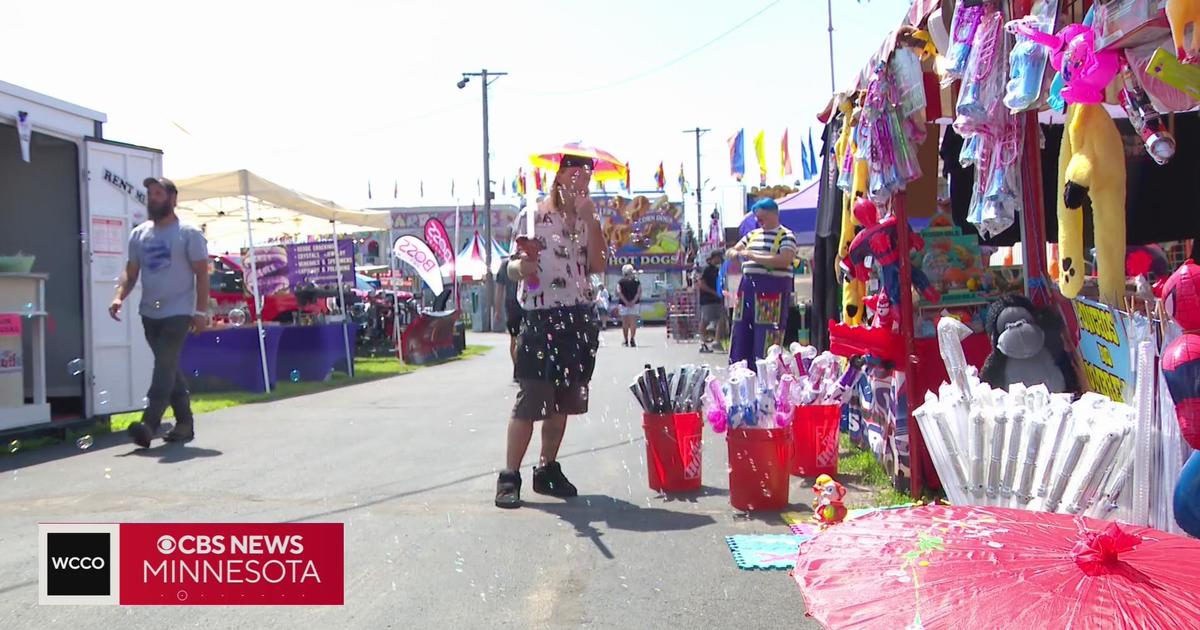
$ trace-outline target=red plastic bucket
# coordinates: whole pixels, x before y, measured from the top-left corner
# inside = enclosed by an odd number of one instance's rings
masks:
[[[683,492],[699,490],[701,486],[702,421],[699,412],[670,414],[643,414],[643,426],[646,438],[647,465],[649,487],[653,490],[667,492]]]
[[[795,407],[792,424],[792,445],[791,474],[806,477],[816,477],[822,474],[835,475],[838,467],[840,406],[834,405],[811,405]]]
[[[788,473],[791,448],[789,432],[785,429],[738,429],[728,431],[727,437],[729,468],[730,501],[734,508],[745,511],[777,511],[785,509],[788,505],[790,477]]]

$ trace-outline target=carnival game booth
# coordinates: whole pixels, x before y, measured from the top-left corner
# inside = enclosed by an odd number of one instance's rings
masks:
[[[352,376],[356,328],[346,315],[355,284],[353,239],[339,235],[387,227],[388,214],[349,210],[273,183],[245,170],[191,177],[177,182],[180,218],[200,227],[209,239],[210,252],[228,252],[214,259],[215,308],[213,329],[189,335],[181,368],[195,381],[195,389],[241,389],[251,391],[270,391],[279,379],[295,382],[327,380],[336,369]],[[232,302],[216,299],[231,294]]]
[[[162,152],[104,139],[105,114],[0,81],[0,258],[0,431],[37,427],[53,427],[64,422],[141,409],[153,361],[135,310],[116,322],[108,316],[107,308],[126,262],[128,231],[146,219],[144,178],[161,175]],[[137,305],[141,288],[136,286],[127,304]]]
[[[847,429],[879,455],[902,487],[918,497],[927,488],[945,487],[947,471],[929,459],[928,442],[942,449],[955,432],[908,421],[928,393],[947,399],[942,383],[958,379],[959,395],[984,410],[993,408],[975,401],[971,372],[999,391],[1020,374],[1004,350],[1005,324],[1033,326],[1045,340],[1037,351],[1038,379],[1053,391],[1097,391],[1119,406],[1134,400],[1135,338],[1152,341],[1156,352],[1170,340],[1169,319],[1155,315],[1151,276],[1137,292],[1126,248],[1199,235],[1194,202],[1200,195],[1197,141],[1193,139],[1199,71],[1177,58],[1163,3],[1117,0],[1107,3],[1038,1],[1032,2],[917,2],[846,93],[837,95],[828,111],[816,245],[818,314],[832,320],[827,345],[843,355],[864,355],[876,363],[845,412]],[[1019,242],[1017,265],[988,265],[988,248]],[[1099,469],[1103,481],[1116,483],[1115,466],[1128,452],[1123,439]],[[1148,400],[1138,412],[1165,427],[1166,406]],[[1165,437],[1151,456],[1179,461],[1177,443]],[[1131,303],[1152,305],[1144,323],[1127,314]],[[1148,391],[1154,391],[1159,368],[1153,360],[1144,369]],[[933,216],[929,227],[918,232],[910,227],[910,215]],[[939,340],[945,314],[961,324]],[[1079,454],[1085,468],[1095,453],[1085,448]]]

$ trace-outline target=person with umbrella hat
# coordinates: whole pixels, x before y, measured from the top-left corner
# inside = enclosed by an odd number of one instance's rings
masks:
[[[560,498],[576,497],[577,488],[566,478],[556,457],[564,434],[568,416],[586,413],[588,406],[588,389],[600,340],[589,275],[603,273],[606,263],[606,243],[588,190],[595,164],[594,157],[565,153],[559,156],[558,169],[547,197],[521,211],[517,219],[517,254],[506,270],[512,280],[519,282],[518,296],[525,313],[518,333],[514,375],[520,386],[508,425],[506,463],[497,480],[495,505],[502,508],[519,508],[522,479],[519,471],[533,433],[534,422],[542,422],[542,440],[539,464],[533,468],[533,491]]]
[[[732,337],[729,360],[731,364],[745,359],[752,369],[756,359],[765,358],[768,347],[783,343],[788,310],[791,305],[793,282],[792,264],[798,249],[794,234],[780,223],[779,208],[774,200],[765,197],[754,204],[752,209],[759,226],[745,234],[737,244],[726,252],[726,258],[742,260],[742,277],[735,304],[732,329]]]

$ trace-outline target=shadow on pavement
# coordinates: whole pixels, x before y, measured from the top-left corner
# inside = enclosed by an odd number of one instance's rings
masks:
[[[614,559],[614,555],[601,539],[604,534],[595,524],[602,523],[613,529],[637,532],[658,532],[691,530],[713,524],[715,520],[709,515],[678,512],[657,508],[644,508],[630,502],[602,495],[582,495],[564,502],[544,503],[525,502],[522,509],[534,509],[558,516],[561,520],[574,526],[579,536],[591,539],[605,558]]]
[[[301,522],[321,518],[326,518],[339,514],[359,510],[389,502],[395,500],[476,480],[490,477],[494,478],[497,474],[496,470],[471,475],[445,482],[389,495],[353,506],[320,512],[291,519],[284,522]],[[616,448],[643,441],[642,437],[622,441],[597,448],[587,449],[559,455],[558,460]],[[480,499],[490,503],[492,497],[488,496]]]
[[[88,449],[80,449],[74,442],[64,442],[57,444],[42,446],[31,450],[0,458],[0,471],[30,467],[78,455],[92,451],[97,451],[129,444],[129,439],[124,431],[116,433],[96,433],[90,434],[93,438],[93,444]]]
[[[159,463],[166,464],[180,463],[194,459],[219,456],[224,453],[219,450],[195,447],[190,447],[185,444],[173,443],[168,443],[147,449],[137,449],[119,456],[124,457],[134,456],[159,459]]]
[[[661,493],[658,498],[666,503],[682,502],[689,503],[698,503],[699,498],[711,496],[729,496],[729,490],[725,488],[720,488],[708,486],[702,486],[699,490],[690,492],[674,493]]]

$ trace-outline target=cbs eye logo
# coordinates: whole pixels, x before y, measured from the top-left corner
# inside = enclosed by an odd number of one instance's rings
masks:
[[[169,535],[163,535],[157,540],[156,547],[160,553],[165,555],[173,553],[177,546],[175,540]]]

